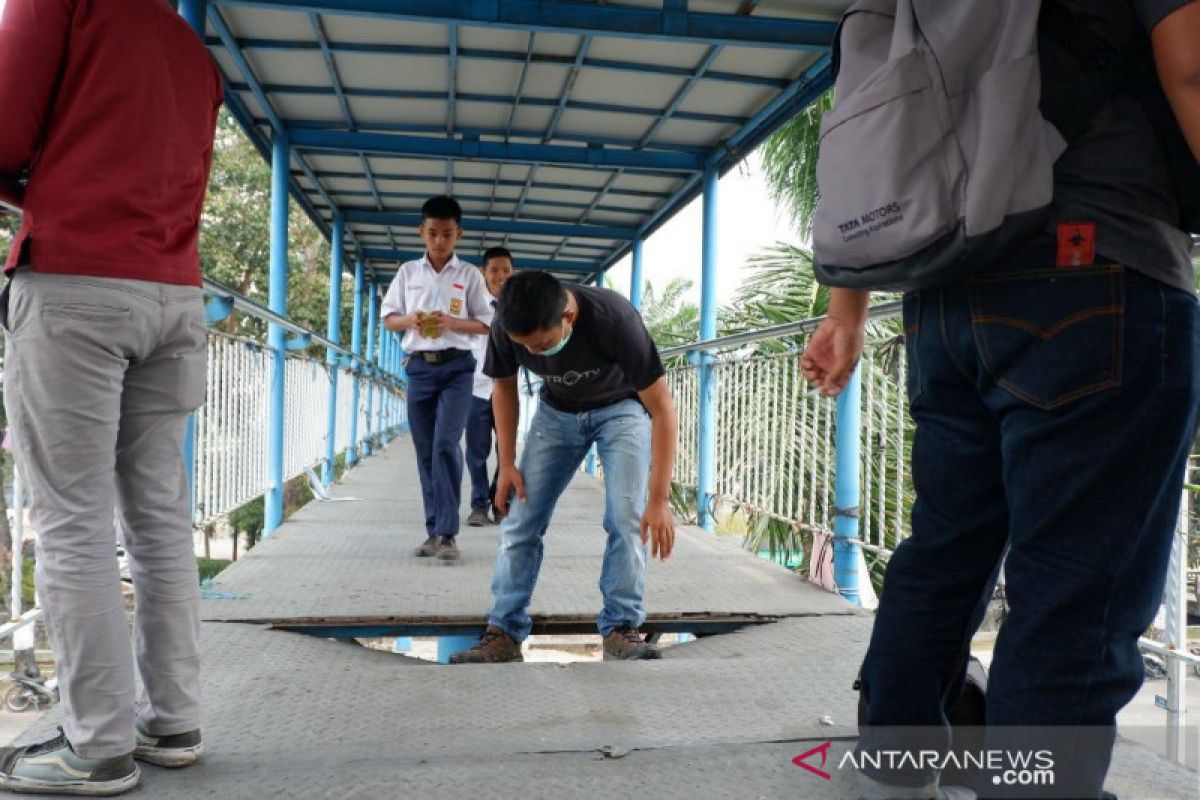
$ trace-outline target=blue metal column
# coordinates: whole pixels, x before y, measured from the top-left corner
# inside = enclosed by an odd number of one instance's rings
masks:
[[[195,515],[195,451],[196,415],[193,413],[188,416],[183,450],[189,491],[189,507],[193,520]],[[203,42],[205,37],[208,0],[181,0],[179,7],[179,13],[188,24],[198,35]]]
[[[184,19],[200,36],[203,41],[205,35],[208,0],[179,0],[179,13]]]
[[[860,372],[856,369],[843,393],[837,398],[835,511],[834,524],[834,565],[835,581],[840,593],[847,599],[859,604],[859,523],[858,510],[859,504],[861,388]]]
[[[351,342],[352,360],[352,369],[354,377],[352,389],[352,409],[349,433],[349,445],[347,453],[347,465],[354,465],[358,460],[358,412],[360,397],[362,366],[360,358],[362,343],[362,306],[364,295],[365,267],[364,261],[360,258],[356,260]]]
[[[341,299],[344,240],[344,223],[339,213],[334,215],[332,230],[332,254],[330,270],[330,288],[327,318],[327,338],[335,344],[340,344],[341,316]],[[330,373],[330,383],[328,404],[326,461],[322,481],[325,486],[329,486],[334,481],[336,450],[336,437],[338,402],[339,356],[335,350],[329,349],[327,353],[327,363]]]
[[[363,452],[364,457],[372,452],[373,435],[375,434],[374,403],[376,392],[376,380],[378,376],[376,346],[376,331],[378,323],[379,299],[373,280],[367,285],[365,298],[368,309],[367,343],[364,359],[367,366],[368,374],[372,379],[368,384],[367,391],[366,414],[367,423]]]
[[[273,532],[283,521],[284,476],[283,472],[284,450],[286,330],[278,325],[270,324],[268,340],[272,355],[268,441],[268,488],[265,499],[264,536]],[[288,239],[288,213],[289,207],[288,188],[290,169],[290,146],[286,135],[276,132],[273,140],[270,251],[269,309],[282,316],[287,315]]]
[[[715,477],[716,417],[715,413],[716,381],[712,352],[700,353],[699,382],[698,469],[698,518],[700,526],[706,530],[713,531],[715,527]],[[717,310],[716,297],[718,211],[717,196],[719,173],[713,164],[706,168],[703,179],[702,277],[700,319],[700,341],[715,339]]]
[[[642,305],[643,283],[643,239],[639,237],[633,241],[631,261],[631,273],[630,301],[634,308],[640,312]]]

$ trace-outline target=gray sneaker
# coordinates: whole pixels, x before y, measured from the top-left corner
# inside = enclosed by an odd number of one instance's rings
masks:
[[[48,741],[22,747],[0,748],[0,788],[18,792],[84,796],[112,796],[131,790],[139,784],[140,772],[131,754],[110,758],[84,758],[74,752],[60,728],[58,736]]]
[[[661,654],[655,646],[645,641],[638,630],[629,626],[613,629],[603,640],[603,660],[652,660],[661,658]]]
[[[135,759],[169,768],[179,768],[193,765],[202,754],[204,749],[199,730],[164,736],[153,736],[138,729],[136,733],[136,746],[133,754]]]
[[[441,561],[447,563],[455,563],[459,561],[461,556],[454,537],[450,536],[442,536],[437,552],[437,558]]]
[[[414,555],[418,557],[432,557],[437,555],[440,544],[440,537],[435,535],[427,538],[424,543],[417,547],[414,551]]]
[[[490,520],[486,508],[478,508],[472,510],[467,519],[467,525],[473,527],[482,527],[490,524]]]

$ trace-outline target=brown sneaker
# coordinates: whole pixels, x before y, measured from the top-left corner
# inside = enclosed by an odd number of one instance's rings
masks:
[[[612,630],[603,640],[603,660],[652,660],[661,658],[661,654],[655,646],[645,641],[637,629],[626,626]]]
[[[450,563],[455,563],[459,561],[461,556],[454,537],[450,536],[442,536],[437,551],[437,557],[440,561]]]
[[[418,557],[431,557],[436,556],[440,545],[440,537],[436,536],[429,536],[424,543],[417,547],[414,551],[414,555]]]
[[[523,658],[521,650],[521,645],[499,628],[495,626],[489,625],[478,643],[471,649],[451,655],[449,660],[450,664],[522,662]]]
[[[490,523],[486,508],[478,508],[472,510],[467,519],[467,525],[473,527],[483,527]]]

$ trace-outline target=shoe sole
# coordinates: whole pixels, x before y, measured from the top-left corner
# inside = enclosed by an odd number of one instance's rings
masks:
[[[603,661],[640,660],[662,660],[661,652],[655,648],[650,647],[641,648],[630,655],[622,657],[605,652],[603,655]]]
[[[437,558],[441,563],[446,564],[456,564],[460,562],[461,558],[460,556],[446,557],[439,555]]]
[[[505,661],[466,661],[462,660],[456,661],[452,657],[448,663],[453,665],[472,664],[491,664],[514,663],[522,663],[524,660],[522,655],[518,655],[516,658]]]
[[[202,743],[191,747],[179,748],[163,748],[139,746],[135,748],[133,755],[135,759],[167,768],[175,769],[189,766],[197,762],[203,753],[204,748]]]
[[[137,787],[140,781],[140,771],[135,765],[135,771],[123,778],[104,782],[79,780],[67,781],[41,781],[0,774],[0,788],[22,793],[82,796],[113,796],[127,792]]]

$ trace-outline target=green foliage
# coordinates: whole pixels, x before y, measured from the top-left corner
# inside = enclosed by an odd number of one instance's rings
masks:
[[[816,169],[820,124],[823,113],[832,107],[833,96],[831,90],[799,113],[773,134],[764,145],[762,159],[764,174],[773,199],[788,212],[797,227],[797,232],[802,241],[811,238],[812,220],[819,196],[816,178]]]
[[[642,307],[642,316],[648,331],[659,348],[667,348],[695,341],[699,327],[699,309],[695,304],[684,301],[683,295],[691,289],[693,281],[676,277],[670,281],[660,294],[656,292],[652,283],[646,281]]]
[[[227,518],[234,531],[235,536],[242,535],[246,536],[246,550],[252,548],[260,539],[265,526],[265,496],[260,496],[231,512]]]
[[[213,559],[197,558],[197,564],[200,582],[208,580],[214,577],[232,562],[225,559]]]
[[[200,250],[204,275],[266,305],[267,300],[270,241],[270,167],[230,116],[223,110],[218,124],[213,164],[201,227]],[[288,317],[321,334],[326,331],[329,290],[330,247],[326,239],[294,203],[289,218],[289,262]],[[221,326],[224,332],[261,338],[266,326],[259,320],[236,315]],[[341,341],[349,341],[353,315],[348,312],[353,299],[353,276],[343,275],[343,305]]]

